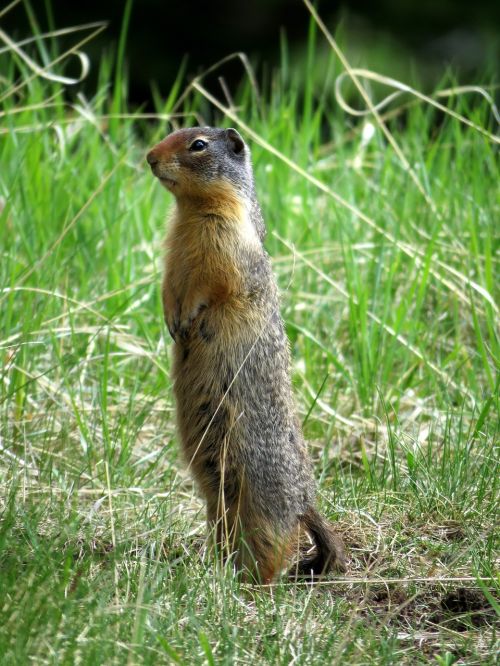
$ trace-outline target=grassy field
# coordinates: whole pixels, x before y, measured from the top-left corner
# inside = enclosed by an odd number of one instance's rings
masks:
[[[439,87],[450,91],[426,100],[407,93],[380,110],[369,107],[394,90],[353,74],[334,41],[327,62],[317,56],[322,35],[311,29],[307,57],[292,65],[283,46],[282,67],[260,91],[250,80],[237,92],[212,98],[202,78],[189,87],[180,80],[152,119],[128,113],[120,50],[116,70],[106,58],[101,62],[101,84],[94,96],[65,101],[65,83],[47,79],[47,72],[64,73],[67,55],[57,64],[57,39],[23,47],[46,71],[37,73],[11,45],[0,53],[0,344],[0,664],[425,664],[494,664],[497,647],[500,579],[498,573],[498,310],[499,186],[497,122],[486,91],[458,91],[450,78]],[[314,586],[282,580],[270,589],[246,586],[230,571],[216,571],[204,544],[204,508],[180,460],[169,374],[170,340],[163,323],[159,289],[165,221],[171,201],[146,168],[144,152],[172,128],[200,122],[238,127],[252,147],[258,191],[268,228],[267,244],[282,290],[282,309],[291,341],[297,406],[315,465],[321,510],[337,523],[350,552],[349,572]],[[342,108],[333,84],[344,71],[347,102],[368,112],[358,118]],[[355,82],[369,92],[368,107]],[[88,32],[72,35],[76,45]]]

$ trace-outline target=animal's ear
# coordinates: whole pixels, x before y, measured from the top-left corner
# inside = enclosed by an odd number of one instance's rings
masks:
[[[243,151],[245,147],[245,143],[240,135],[234,128],[229,128],[225,130],[227,140],[230,148],[235,154],[239,154]]]

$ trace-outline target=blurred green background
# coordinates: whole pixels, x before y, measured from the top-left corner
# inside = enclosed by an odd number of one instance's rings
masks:
[[[301,0],[226,0],[169,2],[165,0],[137,0],[131,3],[125,54],[129,77],[129,98],[131,102],[152,108],[151,83],[156,85],[161,96],[167,96],[183,62],[188,80],[231,52],[242,51],[249,56],[259,79],[280,62],[280,42],[285,34],[292,57],[300,58],[306,47],[309,15]],[[343,37],[342,44],[353,65],[361,63],[365,66],[382,69],[384,74],[418,81],[430,86],[438,82],[446,68],[451,68],[462,83],[472,82],[487,71],[495,78],[491,70],[500,60],[500,2],[481,0],[472,3],[468,0],[398,0],[351,0],[347,2],[325,0],[317,4],[320,14],[330,29]],[[116,0],[88,0],[84,3],[75,3],[64,0],[36,0],[29,4],[23,2],[0,19],[1,26],[10,34],[21,38],[32,32],[34,21],[43,30],[102,20],[108,22],[108,27],[99,37],[86,46],[85,50],[94,64],[105,54],[113,52],[118,41],[128,3]],[[241,67],[235,62],[224,67],[224,77],[232,89],[242,77]],[[83,86],[88,91],[94,91],[98,68],[94,66]],[[58,44],[66,45],[63,36]],[[67,44],[74,43],[70,34]]]

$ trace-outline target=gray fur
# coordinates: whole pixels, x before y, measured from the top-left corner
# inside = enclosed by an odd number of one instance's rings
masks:
[[[189,329],[175,337],[173,373],[178,422],[186,458],[207,500],[209,522],[215,523],[219,520],[215,502],[221,490],[227,505],[236,507],[244,491],[246,505],[241,511],[243,536],[262,526],[270,527],[277,540],[286,543],[302,521],[315,538],[319,553],[310,568],[343,567],[342,543],[335,538],[328,524],[314,509],[315,485],[292,395],[289,345],[280,311],[278,289],[269,257],[263,246],[265,228],[255,189],[250,151],[236,131],[202,127],[176,132],[152,150],[147,159],[158,177],[175,177],[177,165],[200,182],[200,192],[210,192],[210,183],[226,181],[244,202],[257,234],[254,242],[235,241],[235,220],[224,216],[223,208],[216,214],[201,209],[199,233],[205,249],[201,259],[224,269],[229,258],[236,276],[237,293],[231,292],[230,299],[211,305],[209,300],[195,312]],[[188,153],[190,142],[202,135],[209,140],[201,160]],[[255,558],[266,559],[265,550],[273,551],[265,536],[260,546],[263,554],[254,553]],[[169,149],[168,165],[161,162],[162,144]],[[191,273],[201,268],[190,264],[185,269]],[[182,142],[182,149],[175,153],[176,141]],[[176,194],[180,211],[181,192]],[[194,197],[191,189],[185,196]],[[307,573],[307,565],[300,568]]]

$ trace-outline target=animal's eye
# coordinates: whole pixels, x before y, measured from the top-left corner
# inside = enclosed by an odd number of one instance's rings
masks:
[[[194,141],[191,145],[189,149],[190,151],[197,152],[201,151],[205,149],[208,143],[200,139]]]

